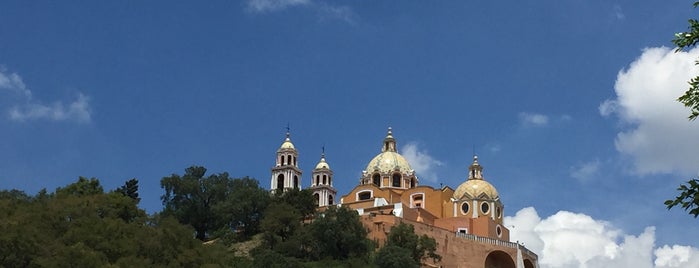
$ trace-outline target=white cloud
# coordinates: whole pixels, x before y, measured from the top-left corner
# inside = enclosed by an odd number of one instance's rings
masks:
[[[658,267],[673,267],[688,268],[692,267],[694,268],[699,267],[699,249],[686,246],[672,245],[674,246],[663,245],[665,246],[655,249],[654,253],[656,256],[655,265]]]
[[[614,17],[618,20],[623,20],[625,19],[625,15],[620,5],[614,5],[613,10]]]
[[[289,7],[305,5],[311,4],[311,0],[250,0],[247,4],[249,10],[260,13],[267,12],[279,11]]]
[[[437,177],[433,169],[436,166],[440,166],[444,164],[442,162],[435,159],[428,154],[427,151],[421,151],[418,147],[417,143],[412,142],[405,145],[401,148],[401,153],[406,159],[410,164],[411,166],[419,176],[419,179],[426,180],[432,182],[436,182],[438,178]]]
[[[31,91],[27,88],[22,79],[17,73],[9,73],[2,67],[0,67],[0,90],[7,90],[15,92],[19,94],[22,100],[14,104],[7,112],[10,119],[16,121],[24,121],[38,119],[47,119],[57,121],[63,121],[70,120],[80,122],[89,122],[91,117],[90,113],[89,98],[80,92],[76,100],[66,105],[63,102],[57,101],[50,105],[45,105],[34,99]]]
[[[247,9],[254,13],[265,13],[281,11],[288,8],[295,7],[306,7],[315,11],[321,20],[330,19],[339,19],[353,25],[356,21],[356,16],[350,7],[346,6],[340,6],[332,5],[322,1],[302,0],[249,0],[247,3]]]
[[[520,122],[524,125],[544,126],[548,124],[550,118],[546,115],[534,113],[527,113],[523,112],[519,114]]]
[[[79,94],[77,99],[66,106],[60,102],[56,102],[49,106],[37,103],[32,103],[19,107],[17,106],[12,108],[9,112],[11,119],[17,121],[23,121],[35,119],[48,119],[56,121],[72,120],[80,122],[90,122],[90,117],[89,98],[82,94]]]
[[[588,181],[592,179],[592,177],[596,175],[600,167],[600,162],[597,158],[596,160],[578,165],[578,166],[571,167],[570,176],[577,179],[581,181]]]
[[[602,102],[599,107],[600,114],[604,116],[616,115],[622,124],[622,131],[618,133],[615,142],[616,150],[633,159],[633,170],[639,174],[666,173],[678,172],[684,174],[695,174],[698,170],[696,163],[699,163],[699,154],[696,149],[699,145],[699,123],[687,121],[689,110],[675,100],[688,88],[687,80],[699,73],[699,68],[693,63],[699,56],[699,49],[676,53],[670,48],[646,48],[640,57],[630,64],[628,69],[619,71],[615,85],[616,98]]]
[[[585,214],[561,211],[545,219],[541,219],[534,208],[529,207],[518,211],[514,217],[505,217],[505,223],[510,229],[511,240],[523,242],[526,247],[539,255],[539,263],[541,268],[576,267],[584,268],[595,267],[692,267],[696,268],[699,257],[699,249],[686,246],[665,246],[655,249],[655,227],[647,227],[644,232],[636,236],[624,234],[606,221],[597,220]]]
[[[3,89],[7,90],[14,91],[25,97],[31,98],[31,92],[26,87],[22,79],[18,74],[14,73],[7,73],[4,67],[0,66],[0,89]]]

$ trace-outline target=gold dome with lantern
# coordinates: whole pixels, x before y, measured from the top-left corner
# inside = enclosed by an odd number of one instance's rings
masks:
[[[473,162],[469,168],[469,175],[468,180],[459,185],[454,192],[453,198],[459,200],[466,198],[471,199],[475,198],[484,199],[495,200],[499,199],[499,195],[495,187],[491,184],[483,179],[482,174],[482,167],[478,162],[478,157],[474,156]]]
[[[387,135],[384,139],[382,148],[382,152],[375,156],[368,164],[366,168],[363,172],[360,181],[361,184],[373,184],[381,188],[386,187],[407,189],[417,186],[418,180],[414,171],[407,160],[402,155],[397,152],[397,147],[395,138],[393,137],[392,128],[389,126]]]

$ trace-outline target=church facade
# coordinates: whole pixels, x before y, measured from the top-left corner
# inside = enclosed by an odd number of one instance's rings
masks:
[[[320,208],[333,205],[350,207],[358,212],[362,222],[369,232],[369,237],[380,244],[384,242],[391,227],[402,222],[413,225],[418,235],[425,234],[435,239],[438,244],[437,252],[444,258],[436,264],[429,261],[423,263],[423,267],[476,267],[531,268],[538,267],[538,256],[519,243],[510,242],[509,229],[503,225],[504,206],[495,187],[483,178],[483,168],[478,161],[478,157],[474,156],[464,182],[454,188],[447,186],[436,188],[419,184],[419,179],[409,163],[397,150],[397,142],[390,127],[381,145],[381,151],[371,160],[363,171],[357,185],[348,193],[338,198],[336,189],[332,185],[333,173],[323,154],[311,175],[311,190]],[[289,132],[278,150],[276,164],[272,169],[272,175],[270,185],[271,190],[294,188],[301,188],[300,180],[302,172],[297,165],[298,152],[291,142]]]

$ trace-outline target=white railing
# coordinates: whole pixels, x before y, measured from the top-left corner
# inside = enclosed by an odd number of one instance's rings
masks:
[[[457,232],[456,235],[458,237],[482,243],[500,246],[511,248],[518,248],[528,255],[538,259],[538,257],[536,254],[527,249],[523,246],[517,243],[513,242],[506,241],[485,237],[465,233]]]

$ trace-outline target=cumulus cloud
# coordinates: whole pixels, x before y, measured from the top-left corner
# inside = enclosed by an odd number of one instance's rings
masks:
[[[549,117],[546,115],[534,113],[527,113],[523,112],[519,114],[519,117],[520,121],[523,125],[536,126],[544,126],[548,124],[549,122]]]
[[[435,159],[431,156],[424,150],[420,150],[417,143],[412,142],[405,145],[401,148],[401,153],[411,165],[411,166],[419,176],[419,179],[426,180],[432,182],[437,182],[437,177],[434,171],[434,167],[443,165],[442,162]]]
[[[55,121],[63,121],[70,120],[80,122],[90,122],[90,113],[89,98],[81,93],[79,93],[77,99],[67,105],[59,101],[54,102],[50,105],[46,105],[35,99],[31,91],[27,87],[20,76],[16,73],[9,73],[4,68],[0,68],[0,90],[6,90],[20,96],[18,101],[7,112],[10,119],[14,121],[25,121],[37,119],[47,119]]]
[[[570,176],[577,179],[581,181],[588,181],[592,179],[597,173],[600,167],[600,162],[597,158],[596,160],[585,163],[572,167],[570,171]]]
[[[311,9],[316,12],[320,20],[332,19],[336,19],[344,21],[353,25],[356,21],[356,16],[350,7],[346,6],[340,6],[332,5],[322,1],[302,0],[249,0],[247,3],[247,9],[254,13],[268,13],[281,11],[293,7],[306,7]]]
[[[688,87],[687,81],[699,72],[699,68],[693,63],[699,56],[699,49],[676,53],[670,48],[661,47],[645,49],[640,57],[630,64],[629,69],[619,71],[614,88],[617,98],[603,101],[598,108],[602,116],[617,116],[622,130],[616,135],[615,144],[617,151],[633,160],[633,171],[638,174],[671,173],[693,174],[698,171],[696,163],[699,163],[699,155],[696,150],[699,146],[699,124],[687,120],[690,111],[676,100]]]
[[[673,267],[696,267],[699,260],[699,249],[691,247],[677,245],[655,248],[655,227],[648,227],[639,235],[629,235],[614,227],[608,222],[595,219],[585,214],[561,211],[542,220],[534,208],[529,207],[521,210],[511,217],[504,217],[505,224],[510,227],[511,240],[520,242],[539,255],[539,263],[541,268],[576,267],[584,268],[593,267],[654,267],[658,268]]]

